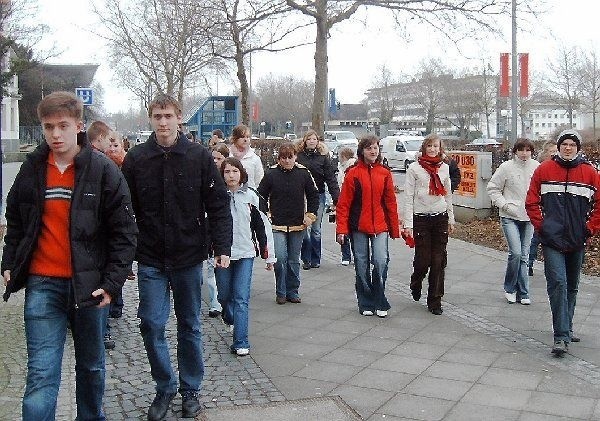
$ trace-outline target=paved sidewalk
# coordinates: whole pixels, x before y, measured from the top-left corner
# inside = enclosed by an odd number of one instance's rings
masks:
[[[390,242],[391,258],[387,291],[392,308],[387,319],[359,316],[356,305],[353,268],[339,265],[339,246],[333,242],[333,225],[325,224],[324,229],[324,260],[321,268],[302,272],[302,304],[276,305],[273,274],[264,270],[262,261],[255,264],[250,317],[251,357],[237,358],[229,353],[230,336],[218,320],[206,318],[203,325],[206,370],[202,399],[206,408],[203,419],[260,419],[262,409],[270,417],[282,402],[290,409],[304,408],[310,419],[323,419],[334,406],[308,407],[311,402],[334,402],[315,399],[338,396],[365,420],[411,420],[600,420],[600,278],[582,277],[575,318],[575,330],[583,342],[570,346],[570,354],[561,359],[551,357],[551,321],[541,264],[531,279],[532,306],[505,303],[502,288],[506,254],[456,240],[450,240],[443,316],[435,316],[426,311],[424,296],[418,304],[412,300],[408,287],[413,252],[399,240]],[[122,319],[112,320],[116,349],[107,353],[107,386],[105,407],[108,420],[143,419],[155,392],[135,316],[137,295],[136,282],[128,281],[125,288],[125,311]],[[4,337],[0,344],[0,419],[19,419],[26,360],[22,321],[22,292],[0,306],[0,325]],[[57,419],[74,419],[74,354],[68,338]],[[178,419],[180,398],[176,398],[168,419]],[[175,325],[172,317],[167,333],[175,345]]]

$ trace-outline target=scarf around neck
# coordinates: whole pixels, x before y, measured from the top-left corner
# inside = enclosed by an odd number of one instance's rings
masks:
[[[425,155],[418,158],[419,164],[430,174],[429,193],[430,195],[445,196],[447,192],[442,183],[438,173],[439,169],[443,162],[442,158],[438,156],[434,157],[430,157]]]

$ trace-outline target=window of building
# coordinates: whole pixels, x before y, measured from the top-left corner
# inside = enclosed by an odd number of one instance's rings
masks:
[[[577,116],[574,112],[573,115],[574,120]]]
[[[556,114],[554,114],[554,118],[557,119],[558,117],[558,115]]]
[[[542,123],[542,127],[546,127],[546,123]]]
[[[575,129],[577,126],[577,125],[574,121],[573,126]]]
[[[556,123],[554,123],[554,127],[557,127],[559,125]]]
[[[535,125],[535,127],[539,127],[539,122],[536,122]]]

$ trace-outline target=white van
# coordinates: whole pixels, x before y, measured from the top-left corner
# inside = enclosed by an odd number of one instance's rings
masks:
[[[420,149],[424,139],[424,136],[405,135],[399,136],[393,135],[395,136],[388,136],[380,140],[381,152],[383,159],[383,163],[393,169],[398,169],[406,171],[409,165],[416,160],[416,154]]]

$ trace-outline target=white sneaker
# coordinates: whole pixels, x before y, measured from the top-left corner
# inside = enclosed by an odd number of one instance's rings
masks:
[[[385,318],[388,314],[389,313],[385,310],[376,310],[376,315],[381,318]]]
[[[236,352],[237,356],[247,356],[249,353],[249,349],[245,348],[239,348],[235,350],[237,351]]]
[[[512,293],[505,292],[505,297],[510,304],[516,303],[516,292]]]
[[[522,298],[520,301],[521,304],[524,305],[529,305],[531,304],[531,300],[528,298]]]
[[[351,261],[346,260],[342,260],[341,263],[344,266],[349,266],[350,262]]]
[[[364,310],[360,313],[364,316],[373,316],[374,313],[372,311],[368,310]]]

